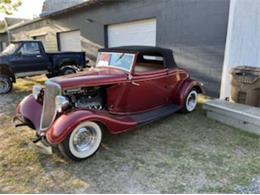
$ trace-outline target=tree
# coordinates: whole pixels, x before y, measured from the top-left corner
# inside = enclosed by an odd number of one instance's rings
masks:
[[[0,13],[4,13],[5,14],[10,15],[14,12],[12,11],[16,11],[19,6],[21,6],[22,3],[21,0],[0,0]]]
[[[16,11],[19,6],[21,6],[22,3],[21,0],[0,0],[0,33],[1,33],[5,32],[7,28],[7,24],[5,19],[3,18],[1,18],[1,14],[11,15],[14,11]]]

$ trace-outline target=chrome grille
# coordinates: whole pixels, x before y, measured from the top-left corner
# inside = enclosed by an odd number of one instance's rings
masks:
[[[59,85],[49,80],[45,82],[46,89],[45,87],[44,92],[44,97],[43,108],[41,118],[41,131],[46,130],[51,124],[54,120],[56,116],[56,112],[57,114],[55,103],[55,99],[57,95],[61,95],[61,90]]]

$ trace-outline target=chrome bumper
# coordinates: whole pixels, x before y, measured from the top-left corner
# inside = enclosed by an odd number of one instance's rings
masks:
[[[45,137],[45,135],[39,135],[36,130],[36,134],[35,137],[31,140],[34,144],[39,152],[49,155],[53,154],[52,147],[47,141]],[[30,128],[35,130],[32,126],[32,124],[25,119],[22,115],[18,115],[13,118],[12,122],[15,128],[21,127],[25,126],[30,127]]]
[[[15,128],[24,126],[31,127],[29,128],[33,129],[33,125],[21,115],[16,115],[14,118],[13,116],[12,123]]]

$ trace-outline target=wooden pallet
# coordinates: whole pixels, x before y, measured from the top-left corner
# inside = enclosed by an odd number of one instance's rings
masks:
[[[207,117],[228,125],[231,126],[238,128],[242,130],[250,132],[255,134],[260,135],[260,108],[245,105],[234,103],[229,102],[224,100],[216,99],[209,101],[205,103],[203,107],[207,112]]]

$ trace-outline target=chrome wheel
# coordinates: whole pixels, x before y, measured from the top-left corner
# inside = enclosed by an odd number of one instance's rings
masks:
[[[97,151],[100,145],[102,137],[102,132],[100,127],[96,123],[88,121],[81,124],[74,129],[71,134],[69,138],[69,150],[73,157],[79,159],[83,159],[87,158],[93,154]]]
[[[188,112],[192,112],[194,109],[195,111],[195,109],[197,105],[197,98],[198,94],[197,94],[196,90],[192,90],[188,95],[186,99],[186,109]]]
[[[73,147],[79,152],[83,152],[87,150],[95,145],[96,137],[97,136],[95,130],[89,127],[79,129],[75,134],[74,138],[73,139]]]

